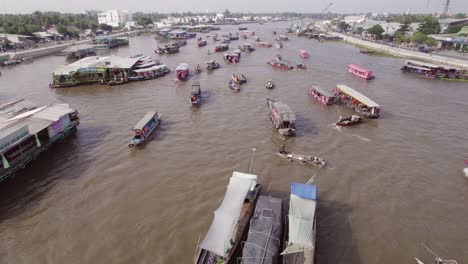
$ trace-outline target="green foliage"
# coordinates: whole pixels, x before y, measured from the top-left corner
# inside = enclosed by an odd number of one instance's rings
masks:
[[[365,30],[361,27],[358,27],[356,30],[356,34],[361,35],[362,35],[362,34],[364,31]]]
[[[412,39],[408,36],[400,32],[396,32],[395,34],[395,38],[397,39],[399,43],[409,43],[411,40]]]
[[[113,28],[112,26],[105,24],[99,24],[99,29],[102,29],[100,30],[111,32]]]
[[[467,18],[467,15],[463,13],[458,13],[453,17],[457,19],[462,19]]]
[[[367,32],[372,35],[374,35],[376,39],[382,39],[382,35],[384,31],[384,30],[381,25],[376,25],[374,26],[370,28],[369,28]]]
[[[420,32],[426,35],[433,34],[438,34],[440,31],[440,26],[438,21],[435,17],[429,16],[425,18],[423,22],[420,26],[418,30]]]
[[[411,40],[412,42],[421,44],[425,42],[428,37],[427,36],[427,35],[420,32],[417,32],[411,36]]]
[[[437,45],[437,40],[431,37],[427,37],[424,42],[425,44],[429,46],[433,46]]]
[[[340,21],[337,26],[338,26],[339,29],[344,32],[345,32],[349,31],[347,30],[352,26],[343,21]]]
[[[137,21],[138,24],[142,26],[146,26],[152,24],[153,22],[153,20],[151,18],[144,16],[140,17],[138,17],[136,21]]]
[[[232,13],[228,10],[230,9],[225,9],[224,13],[224,17],[227,18],[231,17]]]
[[[446,31],[446,33],[452,34],[457,33],[460,31],[463,26],[464,25],[457,25],[455,26],[449,26]]]
[[[409,23],[405,23],[396,31],[396,35],[397,34],[405,35],[409,30]]]

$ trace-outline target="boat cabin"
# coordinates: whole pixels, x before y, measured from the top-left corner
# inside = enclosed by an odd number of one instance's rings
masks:
[[[185,80],[188,79],[189,75],[189,65],[186,63],[181,63],[176,69],[176,75],[177,79],[181,80]]]
[[[149,136],[155,129],[158,126],[159,122],[159,116],[157,112],[155,111],[150,111],[145,114],[145,115],[135,126],[133,129],[134,134],[128,146],[131,147],[138,145],[142,143],[147,140]]]
[[[308,90],[310,95],[314,97],[317,101],[325,105],[330,105],[336,103],[336,95],[335,97],[332,93],[325,90],[317,86],[311,86]]]
[[[226,62],[234,63],[234,64],[239,62],[240,60],[240,54],[238,53],[234,53],[232,54],[224,54],[224,56],[223,57]]]
[[[308,58],[309,57],[309,53],[308,52],[304,50],[300,50],[300,56],[303,58]]]
[[[348,71],[353,74],[359,77],[366,79],[373,79],[374,77],[372,71],[365,69],[355,64],[349,64],[348,67]]]
[[[337,85],[333,91],[334,93],[342,103],[344,103],[358,113],[365,117],[374,119],[379,117],[380,113],[380,106],[376,103],[362,94],[349,87],[345,85]]]
[[[468,80],[467,71],[462,69],[432,64],[424,62],[417,61],[411,60],[407,60],[404,65],[401,69],[402,71],[419,75],[430,78],[449,79],[457,79]]]
[[[215,46],[215,51],[218,52],[225,51],[229,49],[229,45],[227,44],[223,44]]]
[[[271,120],[275,127],[281,135],[286,136],[294,136],[296,128],[295,125],[296,117],[292,110],[289,107],[289,106],[281,102],[276,102],[268,98],[267,99],[271,112],[270,115]]]

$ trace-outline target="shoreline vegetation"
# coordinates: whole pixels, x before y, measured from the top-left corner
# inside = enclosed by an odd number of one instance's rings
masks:
[[[355,47],[360,50],[370,52],[365,55],[381,57],[402,58],[404,57],[402,56],[395,55],[393,54],[388,53],[390,52],[381,51],[377,49],[374,49],[370,47],[360,44],[353,43],[349,41],[345,40],[341,40],[340,43],[351,45]]]

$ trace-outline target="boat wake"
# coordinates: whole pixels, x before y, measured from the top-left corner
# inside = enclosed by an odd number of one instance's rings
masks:
[[[352,134],[352,136],[356,137],[364,141],[368,142],[372,141],[370,139],[360,136],[356,134]]]

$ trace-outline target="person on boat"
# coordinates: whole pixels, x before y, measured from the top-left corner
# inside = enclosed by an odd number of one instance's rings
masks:
[[[286,144],[282,144],[282,145],[279,150],[279,153],[282,154],[286,154],[285,145]]]
[[[356,115],[352,115],[351,117],[351,121],[356,121],[360,120],[360,117]]]
[[[136,139],[140,139],[142,135],[141,131],[139,130],[138,129],[135,133],[135,137]]]

